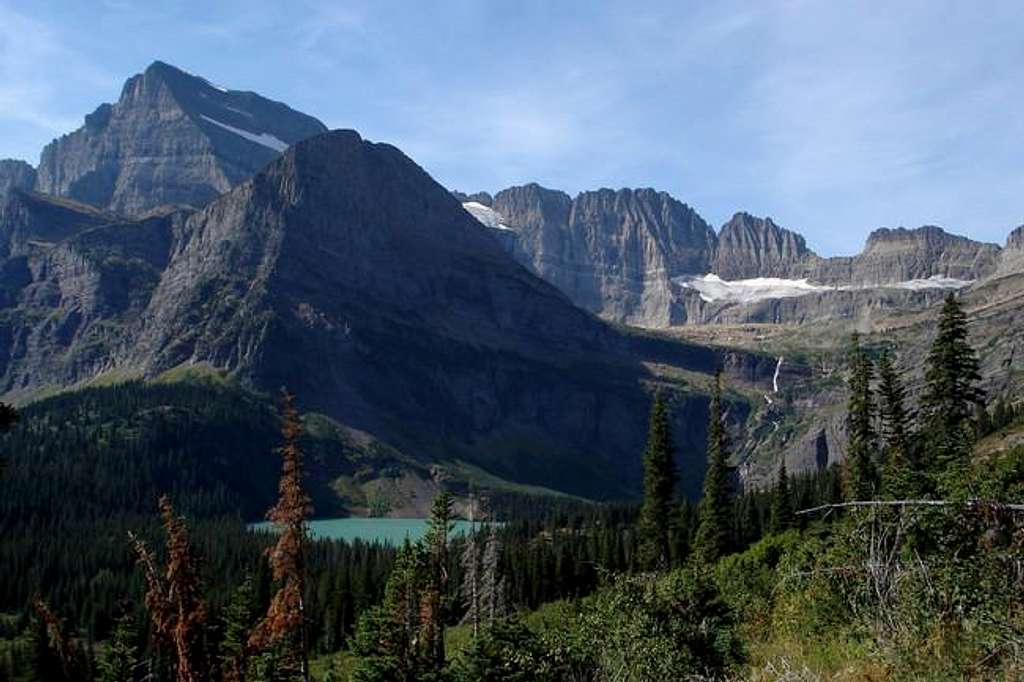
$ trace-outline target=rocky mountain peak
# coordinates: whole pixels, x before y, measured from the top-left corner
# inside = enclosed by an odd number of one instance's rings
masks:
[[[100,105],[78,130],[54,141],[43,150],[35,186],[40,192],[74,199],[127,215],[140,215],[163,204],[201,206],[255,173],[293,143],[327,130],[318,120],[254,93],[228,90],[163,62],[157,62],[127,81],[117,103]]]
[[[789,277],[799,270],[804,262],[814,255],[806,246],[804,238],[799,234],[779,226],[770,218],[759,218],[744,212],[738,212],[723,226],[718,236],[718,242],[711,270],[720,277],[727,280],[761,277]]]
[[[1024,225],[1021,225],[1012,231],[1009,235],[1006,242],[1006,249],[1011,249],[1024,250]]]

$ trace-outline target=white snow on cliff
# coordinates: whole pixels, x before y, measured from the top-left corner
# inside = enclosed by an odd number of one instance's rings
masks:
[[[708,274],[703,276],[685,276],[674,279],[682,287],[696,290],[704,302],[722,302],[751,303],[763,300],[801,296],[819,291],[829,291],[832,287],[809,284],[807,279],[757,278],[727,281],[713,274]]]
[[[469,201],[462,204],[463,208],[473,216],[477,220],[484,225],[496,229],[509,230],[513,229],[503,222],[504,218],[496,211],[491,208],[477,202]]]
[[[289,146],[287,143],[272,135],[267,133],[255,133],[234,127],[201,114],[201,118],[208,122],[250,141],[279,152],[284,152]]]
[[[701,276],[680,276],[672,280],[685,289],[696,290],[704,302],[718,302],[748,304],[764,300],[796,297],[819,292],[867,289],[901,289],[917,291],[931,289],[959,289],[971,285],[974,280],[964,280],[937,275],[927,278],[875,285],[832,286],[812,284],[806,279],[759,278],[727,281],[714,274],[708,274]]]

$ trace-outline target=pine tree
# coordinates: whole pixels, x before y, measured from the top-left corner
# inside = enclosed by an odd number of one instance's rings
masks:
[[[871,386],[874,371],[872,362],[860,345],[860,335],[855,331],[851,336],[848,360],[850,372],[848,408],[846,426],[849,444],[845,468],[845,495],[848,500],[868,500],[874,498],[877,488],[877,473],[873,457],[877,447],[877,436],[874,426],[875,411]]]
[[[694,545],[693,558],[700,564],[710,567],[729,551],[731,543],[730,532],[732,524],[732,501],[730,495],[727,444],[721,405],[722,388],[721,373],[716,373],[709,413],[707,456],[707,465],[699,511],[699,519]]]
[[[407,542],[396,556],[395,562],[386,584],[383,603],[364,612],[359,618],[353,642],[353,652],[358,658],[352,674],[353,682],[379,682],[383,681],[412,682],[420,678],[421,664],[418,648],[418,641],[421,628],[421,605],[425,582],[426,558],[422,546]]]
[[[435,497],[428,524],[428,529],[423,541],[426,558],[426,577],[420,603],[420,615],[419,648],[425,670],[439,672],[444,668],[445,658],[444,630],[445,626],[444,617],[448,604],[448,541],[454,516],[452,495],[446,491],[442,491]]]
[[[255,651],[263,651],[273,648],[279,650],[281,667],[308,682],[309,678],[305,602],[307,529],[306,520],[312,510],[310,500],[303,487],[303,457],[299,442],[303,432],[302,422],[292,395],[285,390],[282,394],[282,435],[284,443],[280,450],[283,463],[278,502],[268,513],[268,519],[280,529],[278,540],[268,553],[272,577],[279,585],[265,616],[255,627],[249,639],[249,647]]]
[[[224,637],[221,643],[219,655],[222,679],[226,682],[243,682],[246,678],[248,654],[248,637],[256,619],[256,597],[255,588],[251,576],[247,576],[233,594],[224,611],[223,622]]]
[[[794,514],[789,485],[789,480],[784,459],[780,463],[776,484],[772,492],[769,520],[769,533],[779,533],[793,527]]]
[[[906,406],[905,389],[898,375],[890,351],[884,351],[879,359],[879,406],[884,444],[884,458],[882,476],[882,484],[883,494],[889,499],[904,499],[916,497],[921,493],[918,464],[912,444],[911,431],[911,418]]]
[[[650,413],[648,441],[644,456],[644,496],[638,523],[639,563],[645,570],[666,569],[670,556],[670,533],[674,507],[674,491],[677,475],[674,459],[674,449],[666,402],[660,391],[656,396]]]
[[[951,292],[947,297],[941,311],[937,334],[926,361],[926,389],[922,399],[920,419],[928,460],[925,464],[939,493],[945,495],[961,491],[966,482],[966,470],[969,463],[973,445],[973,436],[970,422],[974,405],[982,400],[983,395],[978,386],[980,380],[979,365],[975,352],[968,342],[967,320],[955,295]]]
[[[136,679],[140,663],[136,642],[136,631],[130,614],[124,614],[117,621],[111,640],[99,660],[97,665],[99,674],[97,682],[131,682]]]

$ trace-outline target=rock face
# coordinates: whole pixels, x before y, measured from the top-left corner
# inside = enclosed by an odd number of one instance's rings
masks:
[[[998,274],[1002,276],[1014,274],[1024,274],[1024,224],[1010,233],[1006,242],[1006,245],[1001,254],[998,269]]]
[[[562,293],[518,264],[455,198],[394,147],[366,142],[352,131],[336,131],[298,143],[256,175],[198,211],[163,212],[130,221],[66,200],[19,193],[0,216],[0,229],[7,256],[0,261],[0,377],[6,398],[28,395],[49,385],[64,386],[107,372],[117,376],[153,376],[172,368],[195,365],[219,369],[260,390],[274,391],[284,384],[300,396],[304,410],[321,412],[422,462],[470,463],[500,477],[592,496],[622,496],[637,491],[652,377],[650,363],[705,375],[722,365],[739,381],[770,381],[773,360],[746,353],[723,354],[706,348],[619,333],[571,303]],[[682,467],[701,470],[707,397],[690,387],[674,395]],[[689,477],[686,489],[694,493],[700,477]],[[742,420],[744,404],[737,403],[733,415]]]
[[[904,228],[875,230],[869,236],[864,250],[855,257],[820,259],[805,271],[812,280],[825,284],[847,284],[859,286],[874,286],[939,276],[968,281],[982,278],[993,273],[998,263],[1000,249],[997,245],[978,242],[961,236],[950,234],[935,225],[909,230]]]
[[[993,274],[1001,262],[1000,247],[953,235],[935,226],[876,230],[869,236],[864,252],[852,257],[822,258],[806,247],[805,238],[766,219],[739,212],[716,234],[693,210],[664,193],[648,189],[586,192],[574,197],[533,184],[506,189],[494,196],[456,194],[470,213],[490,227],[508,228],[494,231],[500,242],[522,263],[565,293],[575,304],[614,322],[656,328],[682,324],[734,322],[799,322],[855,316],[862,312],[928,304],[937,296]],[[710,273],[727,283],[757,279],[792,280],[816,295],[791,298],[789,294],[754,301],[713,301],[695,292],[686,282]],[[765,289],[794,289],[784,281],[762,283]]]
[[[693,209],[665,194],[650,189],[584,192],[574,197],[533,184],[507,189],[495,195],[491,206],[517,234],[511,248],[515,258],[565,293],[575,304],[615,321],[646,326],[666,326],[673,321],[673,299],[670,280],[674,275],[706,267],[715,242],[714,232]]]
[[[746,279],[760,277],[788,278],[804,269],[808,260],[816,258],[806,246],[804,238],[796,233],[778,226],[769,218],[757,218],[746,213],[738,213],[723,226],[718,237],[717,248],[709,271],[726,280]],[[704,274],[693,272],[686,274]]]
[[[0,204],[4,201],[14,189],[30,190],[35,183],[36,173],[34,168],[24,161],[11,159],[1,159],[0,164]]]
[[[201,206],[245,179],[279,156],[288,145],[327,130],[318,120],[250,92],[229,91],[162,62],[156,62],[143,73],[128,80],[117,104],[103,104],[85,118],[84,127],[51,143],[43,151],[34,188],[41,193],[70,198],[125,215],[140,215],[161,205]]]

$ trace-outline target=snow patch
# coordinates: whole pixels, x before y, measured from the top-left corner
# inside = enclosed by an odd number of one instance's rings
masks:
[[[918,291],[933,289],[959,289],[971,285],[975,280],[963,280],[939,275],[900,282],[872,285],[829,286],[812,284],[806,279],[759,278],[727,281],[714,274],[708,274],[701,276],[681,276],[673,279],[680,287],[696,290],[704,302],[718,302],[748,304],[764,300],[796,297],[819,292],[879,289],[897,289]]]
[[[801,296],[819,291],[833,290],[833,287],[815,285],[808,283],[807,279],[757,278],[743,280],[725,281],[713,273],[702,276],[684,276],[673,279],[682,287],[696,290],[704,302],[718,302],[751,303],[763,300]]]
[[[503,222],[504,218],[501,214],[491,208],[477,202],[469,201],[462,204],[463,208],[473,216],[478,221],[488,227],[504,230],[510,230],[513,229]]]
[[[211,118],[205,115],[200,115],[202,119],[250,141],[279,152],[284,152],[289,146],[288,144],[276,137],[267,133],[255,133],[237,128]]]
[[[959,289],[970,285],[976,280],[965,280],[938,275],[934,275],[928,278],[910,280],[896,283],[880,285],[878,288],[888,288],[912,290],[939,289]]]

